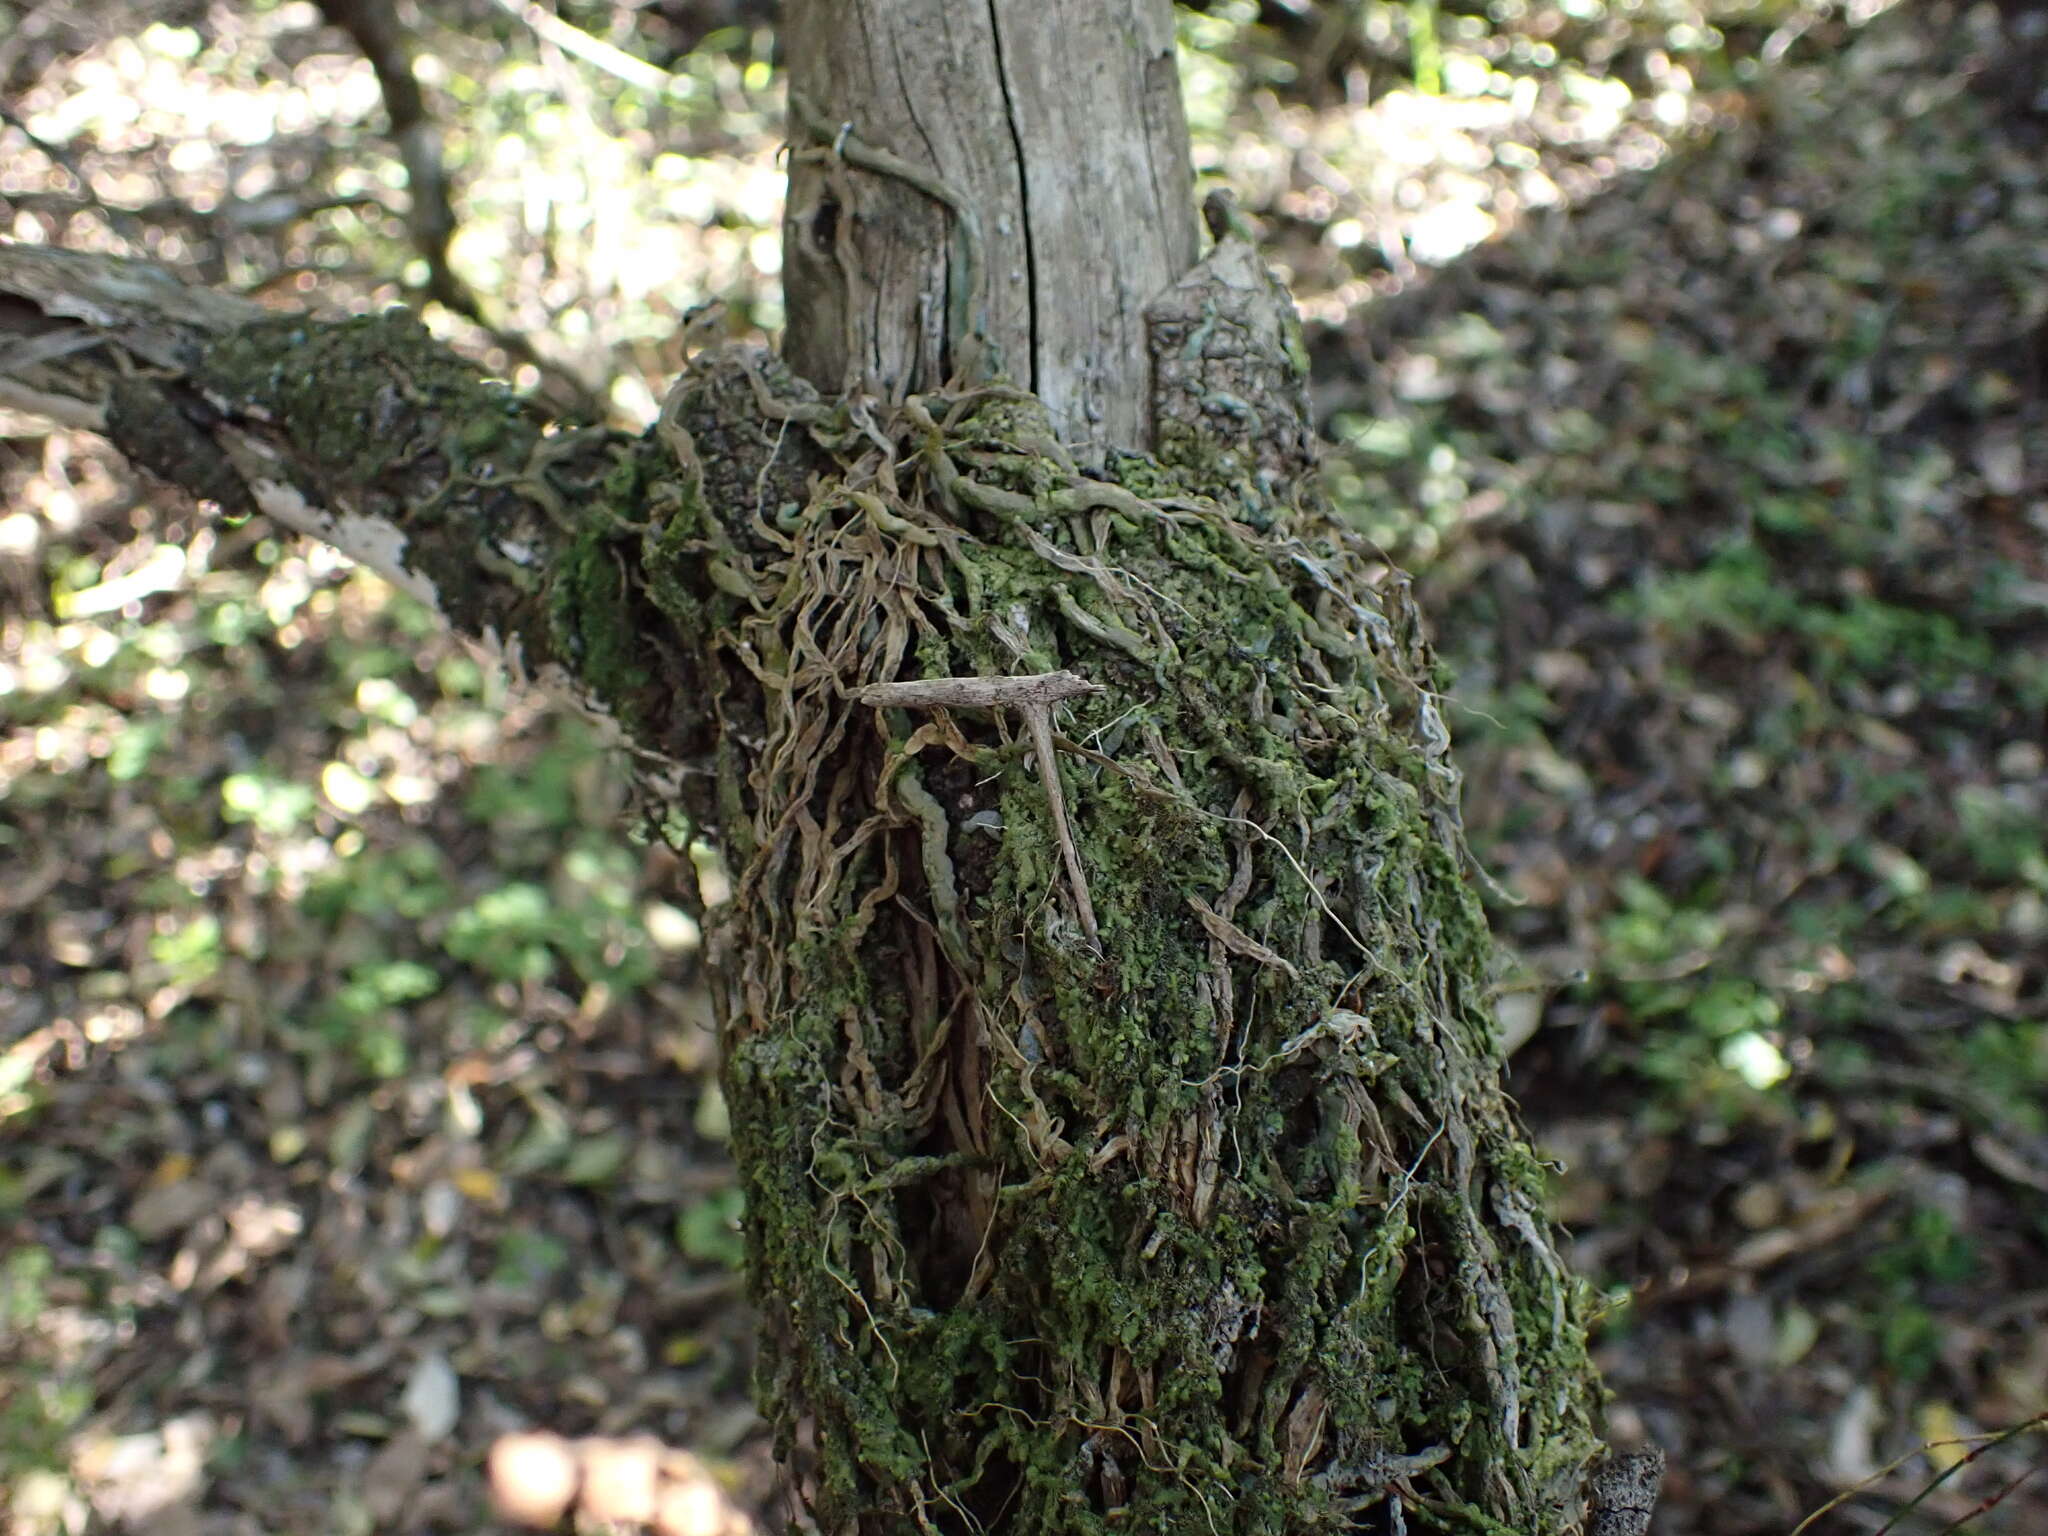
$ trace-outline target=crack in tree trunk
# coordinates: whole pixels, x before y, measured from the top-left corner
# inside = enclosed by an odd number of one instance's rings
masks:
[[[787,25],[790,90],[825,130],[807,137],[826,149],[841,131],[917,166],[978,217],[983,256],[975,270],[963,270],[945,206],[899,180],[858,173],[819,155],[793,162],[785,225],[784,277],[791,320],[782,351],[795,370],[828,394],[861,387],[886,401],[997,375],[1030,385],[1047,404],[1062,439],[1132,449],[1148,445],[1144,306],[1196,261],[1188,140],[1175,67],[1171,8],[1161,0],[790,0]],[[965,335],[949,318],[966,314]]]

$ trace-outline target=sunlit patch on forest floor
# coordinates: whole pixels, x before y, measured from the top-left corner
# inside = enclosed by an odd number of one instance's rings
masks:
[[[1580,1268],[1616,1297],[1601,1343],[1620,1418],[1673,1453],[1659,1531],[1776,1536],[1837,1492],[1862,1489],[1820,1529],[1938,1533],[2048,1460],[2039,1431],[1973,1460],[1910,1514],[1898,1511],[1983,1435],[2048,1409],[2048,479],[2047,211],[2040,57],[1988,7],[1692,3],[1494,6],[1500,21],[1433,4],[1265,5],[1233,0],[1184,14],[1198,160],[1237,186],[1304,300],[1339,506],[1415,569],[1456,686],[1469,827],[1504,887],[1502,1024],[1523,1033],[1514,1085],[1552,1151]],[[652,1433],[701,1453],[749,1501],[768,1498],[734,1278],[736,1205],[677,862],[621,835],[621,792],[584,727],[505,691],[382,584],[258,524],[212,531],[84,440],[5,421],[0,442],[0,1509],[23,1536],[149,1517],[207,1533],[475,1529],[484,1449],[502,1429]],[[540,331],[543,360],[645,417],[682,303],[724,296],[740,324],[774,326],[776,192],[767,34],[681,22],[746,4],[562,9],[676,74],[657,92],[533,36],[495,7],[420,38],[468,216],[453,255],[500,329]],[[0,192],[12,234],[152,252],[205,279],[343,307],[396,299],[411,255],[369,68],[305,4],[25,21],[0,46]],[[1985,1533],[2048,1529],[2046,1478],[1969,1520]]]
[[[1360,314],[1334,337],[1338,493],[1420,574],[1425,609],[1457,671],[1469,823],[1493,872],[1522,902],[1495,915],[1517,958],[1503,1022],[1533,1031],[1513,1078],[1538,1133],[1564,1164],[1558,1187],[1583,1271],[1616,1288],[1602,1356],[1623,1409],[1673,1454],[1661,1529],[1780,1533],[1837,1490],[1864,1487],[1823,1529],[1873,1529],[1987,1434],[2048,1409],[2042,1261],[2048,1234],[2048,478],[2048,293],[2040,282],[2048,225],[2038,71],[1987,7],[1963,18],[1931,8],[1878,21],[1843,54],[1773,71],[1713,135]],[[1942,1530],[2048,1460],[2038,1430],[1973,1462],[1890,1530]],[[1970,1529],[2028,1531],[2048,1521],[2038,1481],[1971,1520]]]

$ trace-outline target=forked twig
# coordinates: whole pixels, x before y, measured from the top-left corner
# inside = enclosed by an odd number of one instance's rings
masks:
[[[1012,708],[1024,716],[1041,780],[1049,803],[1055,834],[1072,886],[1078,918],[1091,943],[1099,942],[1099,931],[1086,879],[1071,832],[1056,766],[1050,709],[1058,702],[1102,691],[1102,687],[1066,670],[1047,673],[1008,677],[956,677],[873,684],[857,690],[854,696],[861,703],[877,707],[928,708]]]

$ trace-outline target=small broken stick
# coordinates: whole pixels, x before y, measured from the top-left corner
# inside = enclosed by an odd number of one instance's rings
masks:
[[[1100,940],[1090,894],[1070,828],[1056,766],[1051,717],[1053,704],[1103,690],[1068,670],[1014,677],[956,677],[873,684],[855,691],[857,701],[876,707],[929,708],[1012,708],[1022,713],[1031,739],[1041,781],[1049,802],[1054,829],[1074,894],[1077,916],[1091,944]]]

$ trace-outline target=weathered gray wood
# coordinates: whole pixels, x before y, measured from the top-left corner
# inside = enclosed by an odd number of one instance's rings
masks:
[[[1064,437],[1127,447],[1150,447],[1144,307],[1197,259],[1192,182],[1167,0],[790,0],[787,10],[793,156],[783,258],[790,319],[784,354],[796,371],[829,393],[860,386],[889,398],[1000,372],[1042,396]],[[889,158],[926,178],[922,187],[884,168]]]

